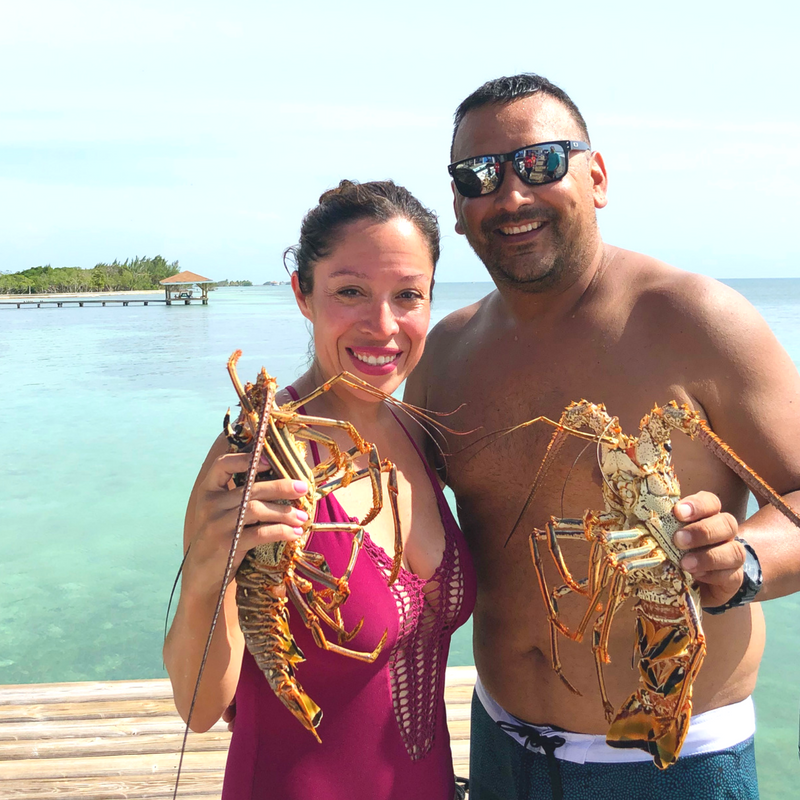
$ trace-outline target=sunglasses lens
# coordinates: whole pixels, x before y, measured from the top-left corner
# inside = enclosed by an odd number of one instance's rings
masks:
[[[563,146],[559,144],[544,144],[524,148],[514,154],[514,165],[516,173],[526,182],[533,185],[545,184],[562,179],[567,172],[567,159]]]
[[[498,187],[500,180],[501,164],[490,156],[468,159],[455,165],[452,170],[452,176],[458,192],[464,197],[475,197],[492,192]]]

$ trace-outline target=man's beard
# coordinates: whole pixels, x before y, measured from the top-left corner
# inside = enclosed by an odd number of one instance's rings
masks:
[[[485,220],[482,226],[482,236],[479,243],[468,237],[471,246],[483,263],[495,283],[502,284],[523,292],[542,293],[559,284],[571,284],[586,268],[592,256],[595,237],[581,226],[567,224],[565,231],[564,219],[554,211],[540,209],[536,216],[514,218],[507,216]],[[541,243],[535,240],[528,251],[522,244],[516,253],[508,253],[495,233],[500,226],[521,225],[542,220],[547,223],[546,235],[549,239],[549,247],[542,253]],[[594,223],[592,230],[597,231]]]

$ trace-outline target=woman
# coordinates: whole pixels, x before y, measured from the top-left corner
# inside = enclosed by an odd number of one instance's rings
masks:
[[[224,800],[315,798],[338,800],[413,798],[452,800],[455,790],[443,699],[445,666],[451,633],[470,616],[476,585],[467,549],[435,477],[421,456],[418,425],[409,431],[385,402],[341,385],[308,403],[303,413],[352,422],[360,434],[398,467],[399,513],[404,543],[403,568],[393,586],[386,585],[394,550],[394,524],[388,504],[371,524],[350,581],[351,595],[341,609],[348,631],[364,620],[362,629],[346,646],[364,652],[373,651],[386,630],[389,639],[373,665],[317,648],[296,612],[292,613],[292,632],[307,660],[298,669],[300,684],[325,712],[317,742],[275,697],[244,644],[238,624],[233,585],[227,592],[191,720],[193,730],[208,730],[236,699],[236,716],[223,793]],[[297,265],[291,283],[300,312],[313,324],[315,356],[311,368],[277,398],[280,404],[306,395],[329,378],[345,369],[388,394],[394,392],[420,360],[428,327],[434,271],[440,248],[437,219],[403,188],[386,181],[357,185],[344,180],[338,188],[324,194],[303,221],[299,245],[290,249]],[[178,609],[165,646],[165,660],[179,711],[186,719],[241,500],[241,489],[232,488],[231,476],[246,471],[250,455],[229,453],[226,439],[217,439],[200,472],[187,508],[184,542],[189,548]],[[255,484],[234,567],[255,544],[297,537],[306,519],[303,512],[275,501],[298,499],[308,487],[285,479]],[[370,481],[353,482],[317,504],[317,521],[352,521],[372,506]],[[325,555],[334,575],[341,575],[349,557],[352,533],[315,533],[312,549]],[[324,429],[346,450],[353,444],[340,430]],[[328,455],[312,444],[307,457],[314,464]]]

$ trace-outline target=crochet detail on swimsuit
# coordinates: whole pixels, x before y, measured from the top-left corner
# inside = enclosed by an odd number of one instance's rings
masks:
[[[439,699],[438,686],[443,679],[444,661],[438,655],[443,634],[454,627],[463,601],[464,583],[458,550],[453,538],[448,536],[441,564],[428,582],[404,569],[390,588],[396,602],[400,619],[399,637],[390,662],[391,685],[394,711],[405,747],[412,760],[417,760],[425,756],[433,746]],[[371,558],[388,579],[393,564],[386,552],[366,537],[364,545]]]

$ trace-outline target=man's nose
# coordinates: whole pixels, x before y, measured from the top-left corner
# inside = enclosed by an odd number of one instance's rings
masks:
[[[495,193],[495,204],[498,209],[510,213],[514,213],[522,207],[535,203],[535,194],[532,187],[521,180],[510,162],[505,162],[502,166],[503,170],[502,181]]]

